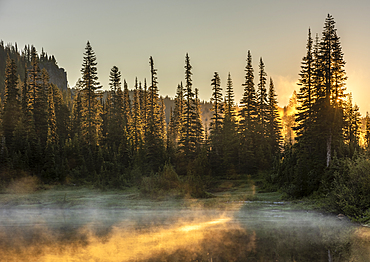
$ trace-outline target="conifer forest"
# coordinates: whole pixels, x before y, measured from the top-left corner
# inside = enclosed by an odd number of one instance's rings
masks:
[[[359,221],[368,221],[370,217],[370,115],[360,115],[359,108],[346,88],[346,77],[344,54],[333,16],[328,15],[325,20],[322,33],[316,34],[308,30],[305,51],[300,66],[297,91],[293,94],[290,105],[280,108],[277,101],[278,94],[272,78],[267,75],[263,58],[252,58],[253,50],[247,52],[244,70],[244,77],[242,100],[236,101],[234,91],[235,84],[230,72],[222,87],[219,72],[209,76],[209,87],[213,91],[208,103],[199,99],[199,90],[193,86],[193,70],[190,54],[184,54],[184,78],[179,81],[170,107],[165,105],[165,99],[159,95],[160,87],[155,60],[151,57],[146,61],[150,79],[136,79],[134,86],[129,87],[119,68],[113,64],[109,74],[109,87],[102,87],[98,79],[97,58],[91,42],[87,41],[81,61],[80,79],[72,89],[62,82],[63,70],[59,68],[55,57],[28,45],[21,49],[16,45],[0,43],[0,91],[1,95],[0,120],[0,184],[4,187],[14,179],[24,176],[36,176],[43,184],[61,184],[86,185],[104,189],[117,189],[137,187],[145,194],[177,187],[182,183],[190,195],[197,198],[208,197],[207,189],[213,180],[236,179],[246,175],[261,178],[260,187],[267,191],[281,190],[287,199],[297,199],[305,197],[316,197],[324,199],[331,208]],[[206,122],[204,118],[205,105],[212,107],[210,116]],[[258,68],[253,68],[252,59],[258,61]]]

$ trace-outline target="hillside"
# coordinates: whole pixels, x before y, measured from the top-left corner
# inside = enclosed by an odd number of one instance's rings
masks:
[[[18,50],[17,44],[13,45],[10,44],[4,45],[3,41],[0,41],[0,92],[3,97],[5,86],[4,88],[4,84],[6,61],[8,56],[16,61],[18,75],[21,81],[24,81],[26,68],[30,66],[30,51],[33,46],[26,45],[23,50]],[[66,71],[62,68],[59,67],[54,56],[50,56],[42,50],[42,51],[39,55],[39,63],[40,69],[46,68],[50,78],[50,82],[58,86],[61,91],[67,90],[68,84]]]

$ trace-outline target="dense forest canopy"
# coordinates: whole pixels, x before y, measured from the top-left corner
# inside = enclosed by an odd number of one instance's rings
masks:
[[[89,184],[104,188],[137,186],[145,188],[152,182],[159,181],[152,178],[165,170],[174,172],[191,185],[190,193],[196,196],[204,196],[207,184],[214,179],[235,179],[244,175],[264,174],[265,182],[284,191],[289,197],[302,197],[317,193],[329,195],[336,190],[344,190],[337,181],[348,181],[347,173],[342,172],[347,166],[367,163],[370,142],[370,120],[368,114],[362,119],[357,105],[353,103],[351,94],[346,92],[346,77],[344,56],[333,18],[329,14],[325,21],[322,36],[313,38],[309,29],[305,56],[302,60],[299,78],[299,91],[293,95],[288,106],[279,108],[273,79],[266,73],[263,58],[259,58],[258,70],[253,68],[251,51],[247,52],[242,101],[235,101],[232,76],[229,72],[225,88],[217,71],[210,78],[210,88],[212,92],[209,103],[201,102],[192,80],[193,70],[189,54],[185,55],[184,78],[176,87],[176,95],[174,99],[160,97],[157,70],[153,57],[149,58],[148,69],[150,73],[150,79],[136,79],[134,87],[130,90],[119,69],[113,65],[109,75],[109,91],[103,91],[98,79],[97,58],[91,45],[88,41],[82,58],[81,77],[73,89],[67,88],[66,73],[58,67],[54,56],[48,56],[43,50],[40,55],[32,45],[19,50],[17,46],[0,44],[0,90],[2,99],[1,116],[1,161],[0,180],[5,184],[18,176],[29,175],[37,176],[44,183],[60,183]],[[340,210],[346,207],[338,205],[333,195],[333,204]],[[364,204],[359,210],[370,208]],[[353,215],[358,215],[361,211],[355,210]]]

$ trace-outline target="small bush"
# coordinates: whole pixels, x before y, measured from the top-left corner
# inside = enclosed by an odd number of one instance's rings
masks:
[[[171,164],[165,164],[163,170],[158,173],[154,174],[153,173],[147,177],[142,177],[140,187],[141,192],[146,195],[151,195],[149,196],[155,197],[163,195],[167,193],[172,192],[179,194],[182,190],[182,184],[178,176]]]
[[[6,190],[7,193],[14,194],[27,194],[36,191],[40,183],[38,178],[34,176],[26,176],[15,180],[10,183]]]
[[[185,190],[187,194],[193,197],[198,198],[204,198],[208,197],[208,195],[205,190],[203,181],[202,181],[201,177],[197,174],[192,172],[192,170],[189,170],[185,180]]]
[[[362,156],[361,156],[354,160],[350,159],[341,160],[340,167],[334,173],[334,179],[332,185],[332,189],[329,195],[330,204],[334,206],[337,210],[342,212],[348,216],[360,222],[366,222],[370,220],[369,212],[370,208],[370,160]]]

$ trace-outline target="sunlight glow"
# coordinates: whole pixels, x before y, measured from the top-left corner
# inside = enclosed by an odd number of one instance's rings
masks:
[[[231,218],[223,218],[225,219],[220,219],[207,222],[201,223],[198,224],[185,226],[178,229],[179,231],[190,232],[188,231],[199,230],[204,229],[204,228],[209,226],[218,224],[225,223],[231,220],[229,219]]]
[[[56,241],[56,236],[46,230],[42,230],[43,234],[42,239],[48,239],[40,244],[35,242],[30,245],[19,243],[20,248],[14,249],[6,249],[0,248],[0,257],[6,261],[42,261],[46,262],[69,261],[129,261],[146,260],[157,255],[165,253],[170,254],[180,249],[185,249],[194,252],[199,249],[200,244],[211,230],[215,230],[214,225],[223,225],[228,222],[231,218],[222,218],[204,222],[178,223],[168,228],[158,228],[130,229],[119,227],[114,227],[111,233],[103,237],[99,237],[93,234],[90,230],[86,228],[81,231],[82,235],[86,236],[86,240],[65,242]]]

